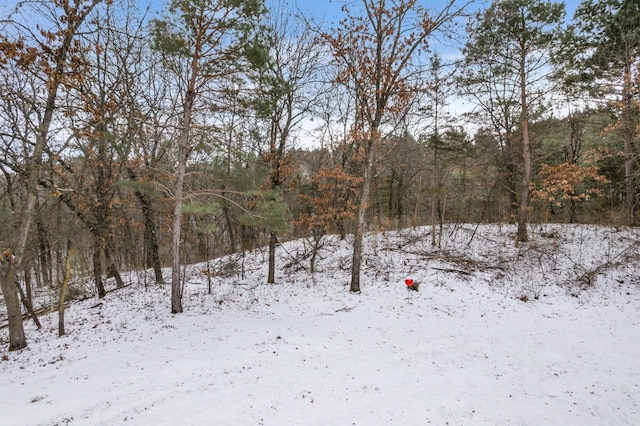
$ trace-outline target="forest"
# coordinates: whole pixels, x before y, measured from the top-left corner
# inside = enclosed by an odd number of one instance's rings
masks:
[[[440,247],[445,223],[513,223],[515,244],[528,244],[528,226],[549,222],[636,226],[639,218],[638,140],[640,136],[640,3],[636,0],[583,0],[569,17],[563,3],[541,0],[460,1],[378,0],[345,1],[335,22],[307,13],[292,0],[172,0],[162,5],[129,0],[53,0],[12,2],[0,8],[0,202],[5,224],[0,230],[2,294],[6,305],[12,351],[24,348],[23,311],[33,311],[32,296],[37,288],[56,288],[62,300],[85,296],[69,285],[70,275],[92,278],[92,294],[103,299],[110,287],[123,288],[122,271],[150,271],[154,284],[164,284],[162,268],[171,267],[171,313],[181,313],[184,265],[262,247],[269,251],[265,284],[279,280],[276,252],[284,241],[303,238],[309,242],[305,258],[314,259],[328,235],[353,236],[350,291],[359,293],[363,234],[428,225],[432,246]],[[211,278],[222,276],[238,265],[222,264],[204,271]]]

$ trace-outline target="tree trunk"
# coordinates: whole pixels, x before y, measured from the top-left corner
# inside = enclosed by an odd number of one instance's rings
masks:
[[[20,350],[27,347],[27,343],[23,326],[22,313],[15,280],[15,260],[9,252],[7,256],[2,252],[0,285],[2,286],[2,291],[7,311],[9,328],[9,351]]]
[[[391,175],[389,181],[389,185],[388,192],[389,190],[388,199],[388,204],[387,209],[389,218],[395,218],[395,208],[394,201],[395,203],[394,192],[394,184],[396,177],[396,173],[395,169],[391,169]]]
[[[430,218],[431,226],[431,245],[435,248],[437,239],[436,237],[437,231],[436,232],[437,214],[437,206],[438,198],[435,192],[436,188],[434,188],[434,193],[431,198],[431,220]]]
[[[444,213],[446,210],[446,194],[442,199],[438,196],[437,207],[437,216],[439,224],[438,233],[437,247],[441,249],[442,243],[443,232],[444,218]]]
[[[365,150],[366,156],[363,179],[360,196],[360,201],[358,206],[354,236],[353,258],[352,265],[352,271],[350,287],[350,292],[360,292],[360,274],[362,259],[363,238],[366,214],[366,212],[369,202],[369,197],[373,168],[374,150],[375,146],[373,138],[366,142]],[[371,133],[373,135],[377,134],[377,129]]]
[[[324,232],[320,231],[321,232],[313,231],[313,239],[312,252],[310,260],[310,272],[311,274],[315,273],[315,265],[318,254],[321,247],[321,241],[324,235]]]
[[[26,165],[26,188],[27,198],[25,206],[20,213],[22,220],[18,230],[18,238],[14,249],[15,257],[15,264],[11,262],[2,280],[3,291],[7,307],[9,322],[10,350],[18,350],[27,346],[15,283],[15,271],[20,269],[23,259],[37,201],[42,159],[54,113],[56,106],[57,92],[63,78],[66,78],[65,67],[76,32],[92,9],[97,5],[99,1],[95,0],[73,19],[69,19],[66,23],[72,23],[63,34],[59,52],[55,59],[55,68],[49,70],[48,82],[46,82],[47,96],[35,134],[35,141],[33,152]],[[80,12],[79,7],[74,10]]]
[[[33,319],[34,323],[39,330],[42,326],[33,308],[30,300],[26,296],[22,288],[18,282],[16,282],[16,287],[19,293],[19,296],[22,302],[22,304],[31,318]]]
[[[507,174],[506,179],[506,186],[509,198],[509,223],[513,223],[518,220],[519,208],[519,203],[517,193],[518,193],[517,186],[518,188],[516,173],[517,168],[514,162],[514,154],[509,152],[506,166],[505,166]],[[506,148],[510,151],[513,148]]]
[[[116,282],[117,288],[121,288],[124,287],[124,283],[120,274],[117,266],[113,258],[112,241],[109,241],[104,244],[103,250],[108,267],[108,272],[107,276],[115,278]]]
[[[520,204],[519,208],[517,242],[528,242],[527,224],[529,211],[530,186],[532,169],[532,160],[529,136],[528,105],[526,87],[525,60],[524,56],[521,61],[520,79],[521,102],[522,106],[521,119],[520,123],[522,132],[523,158],[524,162]]]
[[[160,261],[159,252],[159,247],[157,239],[157,231],[155,221],[154,213],[151,200],[147,193],[136,189],[135,194],[141,206],[141,210],[144,218],[144,247],[145,257],[144,262],[145,268],[153,268],[155,277],[156,284],[163,284],[162,266]],[[137,175],[134,169],[128,169],[130,179],[137,180]]]
[[[568,147],[565,151],[565,162],[572,164],[577,164],[583,144],[583,135],[584,119],[575,113],[571,113],[569,116],[570,132],[570,142]],[[568,208],[569,222],[573,224],[577,222],[577,204],[573,198],[568,201]]]
[[[28,304],[32,306],[33,294],[33,287],[32,282],[31,269],[29,265],[23,267],[25,287],[25,299]]]
[[[4,297],[6,302],[9,325],[10,343],[9,350],[20,350],[27,346],[15,277],[15,271],[20,269],[26,249],[28,236],[30,232],[32,219],[34,214],[38,195],[38,184],[42,159],[49,128],[53,115],[55,94],[50,93],[48,97],[44,116],[38,130],[34,152],[27,166],[27,200],[24,209],[20,212],[22,220],[18,230],[18,238],[15,247],[15,260],[10,261],[5,275],[2,280]]]
[[[102,246],[98,238],[94,237],[93,262],[94,280],[99,299],[105,298],[106,294],[102,277],[102,273],[101,250]]]
[[[52,287],[53,276],[52,278],[53,272],[52,263],[51,248],[47,236],[47,232],[39,216],[36,221],[38,234],[40,257],[40,269],[41,271],[43,284],[49,287]],[[38,210],[38,216],[40,215]]]
[[[277,241],[277,237],[275,232],[270,232],[269,250],[268,267],[268,278],[267,283],[271,284],[275,284],[275,256]]]
[[[159,247],[157,239],[157,232],[152,210],[148,204],[146,207],[143,207],[143,212],[145,224],[144,236],[145,242],[145,250],[146,254],[145,259],[145,267],[147,268],[152,267],[154,271],[155,279],[156,284],[163,284],[164,282],[162,272],[162,267],[159,254]]]
[[[234,233],[233,226],[231,219],[230,210],[226,205],[222,209],[223,214],[229,237],[229,248],[231,253],[235,252],[236,248]],[[224,192],[223,195],[224,197]]]
[[[636,214],[637,200],[636,179],[635,172],[636,168],[635,147],[635,134],[636,124],[634,114],[632,110],[633,104],[631,65],[626,64],[624,68],[622,95],[622,129],[624,144],[625,172],[625,189],[626,195],[625,210],[629,226],[636,226]]]
[[[22,221],[18,230],[18,238],[15,247],[15,260],[9,261],[11,273],[3,278],[3,292],[6,302],[9,322],[10,344],[9,350],[20,350],[27,346],[17,290],[15,280],[15,271],[20,269],[24,256],[38,197],[38,185],[43,154],[55,106],[55,100],[57,92],[50,91],[48,96],[44,115],[37,132],[33,155],[27,165],[27,199],[25,207],[21,212]],[[11,306],[15,303],[16,307]]]
[[[65,273],[63,281],[60,292],[58,311],[59,315],[58,327],[59,329],[59,336],[65,335],[64,318],[64,305],[69,282],[70,278],[70,273],[71,265],[70,260],[71,242],[69,239],[67,246],[67,252],[65,260]]]
[[[403,209],[403,202],[402,204],[404,188],[403,176],[401,173],[398,177],[398,181],[396,193],[396,217],[399,223],[402,220],[404,212]]]
[[[504,184],[508,192],[509,202],[509,218],[508,216],[509,223],[516,223],[518,218],[519,211],[518,192],[518,188],[516,154],[513,142],[514,135],[508,128],[504,136],[502,149],[501,149],[503,165],[506,175]],[[504,124],[504,128],[508,127],[509,120],[505,117]]]
[[[182,289],[180,277],[180,269],[181,265],[180,258],[182,211],[184,184],[184,180],[186,172],[186,164],[188,157],[188,151],[191,121],[192,108],[195,97],[195,93],[193,89],[195,82],[192,76],[191,85],[186,94],[183,116],[182,130],[178,142],[179,146],[178,159],[178,167],[176,175],[176,186],[174,196],[174,220],[172,232],[172,276],[171,313],[179,313],[183,312],[182,299]]]
[[[420,174],[418,179],[418,183],[416,187],[415,198],[415,202],[413,214],[412,225],[414,227],[418,226],[418,217],[420,201],[422,190],[422,174]]]
[[[172,232],[172,280],[171,303],[171,313],[179,313],[183,312],[182,301],[182,288],[180,278],[180,269],[181,265],[180,256],[180,247],[182,215],[181,210],[183,198],[183,189],[185,169],[185,165],[180,161],[178,172],[177,185],[174,197],[175,206],[174,209],[174,220]]]

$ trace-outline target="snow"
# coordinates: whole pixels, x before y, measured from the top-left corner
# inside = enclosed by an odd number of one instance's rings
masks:
[[[206,263],[187,267],[183,314],[171,315],[169,286],[146,286],[132,275],[132,285],[109,293],[101,302],[94,298],[74,303],[65,313],[67,336],[57,337],[57,314],[41,316],[42,331],[26,322],[29,349],[7,353],[7,329],[0,330],[0,422],[4,425],[388,425],[633,425],[640,420],[640,308],[638,230],[591,226],[547,225],[531,229],[531,242],[515,248],[512,227],[493,225],[447,227],[440,251],[430,246],[429,227],[366,235],[361,294],[348,293],[351,243],[328,236],[314,275],[308,274],[308,261],[292,262],[305,253],[304,240],[285,243],[278,251],[278,284],[265,285],[266,251],[248,253],[245,260],[246,276],[237,273],[213,279],[212,295],[207,293]],[[420,283],[420,291],[408,293],[403,282],[408,276]]]

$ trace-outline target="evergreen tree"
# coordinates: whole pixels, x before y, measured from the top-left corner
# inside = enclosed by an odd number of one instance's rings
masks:
[[[280,193],[285,189],[285,183],[293,176],[292,160],[288,152],[293,144],[303,120],[317,101],[318,93],[317,75],[322,59],[318,39],[303,26],[301,21],[287,13],[288,5],[283,2],[275,2],[274,7],[263,26],[262,35],[267,41],[269,48],[269,59],[258,68],[255,76],[256,92],[254,104],[258,121],[257,137],[260,156],[270,171],[264,198],[272,201],[264,205],[272,205],[276,211],[284,208],[276,202],[282,198]],[[268,283],[275,283],[275,253],[277,242],[277,231],[283,229],[283,224],[278,224],[274,227],[268,227],[269,237],[269,248]]]
[[[248,52],[247,36],[251,34],[256,17],[264,12],[264,5],[262,0],[241,1],[237,0],[173,0],[168,8],[169,15],[164,19],[154,21],[153,33],[154,47],[159,51],[166,66],[175,76],[177,88],[177,93],[182,99],[183,108],[179,125],[178,148],[174,194],[174,208],[172,238],[172,285],[171,308],[172,313],[182,312],[182,289],[180,281],[180,254],[183,193],[187,162],[192,148],[191,133],[198,110],[204,101],[209,100],[213,105],[216,91],[221,91],[220,82],[231,77],[239,71],[238,65]]]
[[[517,214],[518,242],[528,241],[527,224],[530,206],[530,185],[532,173],[532,156],[529,127],[533,108],[541,98],[539,92],[543,90],[552,55],[561,37],[561,25],[564,15],[564,4],[542,0],[506,0],[493,2],[488,9],[478,14],[477,23],[470,24],[471,37],[464,49],[465,59],[464,84],[469,92],[473,93],[481,106],[493,121],[500,124],[497,128],[503,135],[508,151],[510,172],[515,172],[515,161],[513,147],[516,134],[520,135],[522,163],[522,175]],[[514,183],[512,190],[515,196],[517,190]]]
[[[568,34],[567,45],[574,47],[563,58],[567,84],[589,90],[595,97],[609,100],[619,113],[616,128],[621,134],[624,144],[626,202],[626,213],[628,224],[636,225],[638,208],[637,156],[638,126],[640,119],[640,0],[584,0],[576,10],[574,27]]]

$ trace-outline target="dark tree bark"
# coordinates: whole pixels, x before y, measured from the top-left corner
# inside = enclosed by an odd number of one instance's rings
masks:
[[[25,265],[23,268],[24,279],[25,285],[25,299],[28,304],[32,306],[33,294],[32,282],[31,269],[30,265]]]
[[[47,231],[40,217],[40,209],[38,208],[36,223],[37,225],[39,248],[39,261],[42,280],[42,284],[51,287],[53,279],[53,268],[51,250],[47,234]]]
[[[31,301],[25,294],[20,284],[16,280],[16,285],[22,304],[27,312],[34,322],[34,323],[38,329],[42,328],[41,324],[32,306]]]
[[[114,258],[113,242],[111,238],[108,238],[106,243],[103,247],[103,252],[104,252],[108,267],[108,278],[115,278],[116,282],[117,288],[121,288],[124,287],[124,283],[120,274]]]
[[[227,206],[223,206],[222,210],[229,238],[229,251],[233,253],[236,249],[235,234],[232,221],[231,219],[230,210]],[[224,191],[222,195],[224,196]]]
[[[144,238],[145,268],[153,268],[155,277],[156,284],[164,284],[162,272],[162,267],[159,254],[159,249],[154,209],[153,209],[151,196],[147,192],[137,189],[134,193],[140,204],[144,220]],[[138,175],[134,169],[128,168],[128,174],[130,179],[134,181],[138,181]]]
[[[71,241],[68,241],[67,248],[67,252],[65,258],[65,266],[64,270],[65,272],[62,285],[60,291],[59,303],[58,308],[59,320],[58,322],[59,336],[65,335],[64,317],[64,313],[65,307],[64,307],[66,295],[69,283],[71,270],[71,258],[70,254],[71,250]]]
[[[139,198],[142,206],[145,228],[144,232],[145,246],[145,267],[152,267],[154,271],[155,281],[158,285],[164,283],[162,272],[162,267],[159,254],[159,249],[157,237],[157,231],[153,211],[146,196],[143,196],[143,198]]]
[[[275,232],[270,232],[269,248],[268,265],[268,278],[267,283],[271,284],[275,283],[275,258],[277,242],[277,236]]]
[[[9,328],[9,351],[21,350],[27,346],[26,336],[25,336],[19,298],[16,286],[15,275],[16,271],[15,266],[15,258],[9,253],[2,253],[0,263],[0,281],[7,311]]]
[[[102,247],[100,241],[94,238],[93,257],[93,263],[94,281],[98,295],[100,299],[105,297],[106,293],[102,277],[103,276],[101,255]]]

